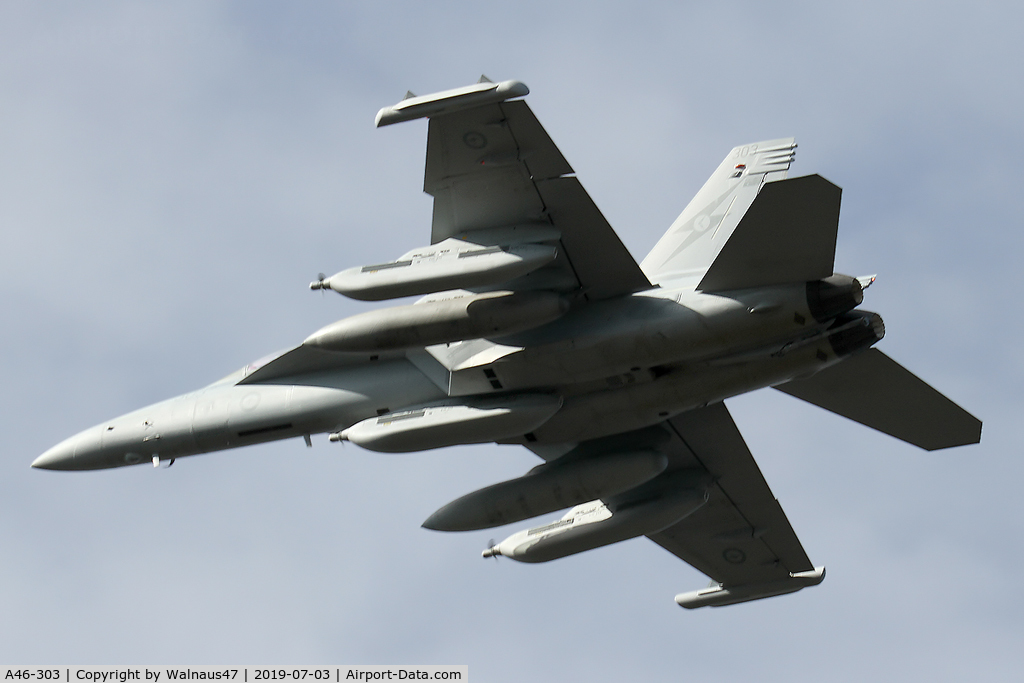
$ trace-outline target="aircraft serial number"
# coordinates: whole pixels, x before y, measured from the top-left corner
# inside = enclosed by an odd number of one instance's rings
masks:
[[[255,680],[305,680],[307,677],[314,680],[330,680],[330,671],[326,669],[317,670],[299,669],[288,670],[284,669],[264,669],[255,671]]]
[[[21,669],[17,670],[8,670],[4,680],[12,679],[29,680],[61,680],[61,671],[58,669],[49,670],[41,669],[34,670],[26,669]]]

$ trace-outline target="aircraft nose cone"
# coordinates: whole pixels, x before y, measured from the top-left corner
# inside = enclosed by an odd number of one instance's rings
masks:
[[[66,469],[70,469],[73,464],[74,452],[74,446],[73,439],[68,439],[53,447],[48,450],[34,460],[31,465],[34,468],[59,470]]]
[[[100,437],[97,428],[92,428],[67,439],[46,451],[32,462],[31,466],[34,468],[54,470],[77,470],[75,459],[76,453],[82,455],[100,449]]]

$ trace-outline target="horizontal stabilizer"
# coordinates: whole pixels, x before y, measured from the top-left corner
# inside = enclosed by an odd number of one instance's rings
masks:
[[[806,379],[792,381],[774,388],[803,400],[929,451],[980,442],[982,425],[980,421],[877,349],[855,355]]]
[[[818,175],[812,175],[769,183],[764,185],[699,284],[698,289],[708,292],[750,288],[771,285],[811,281],[832,276],[842,189]]]

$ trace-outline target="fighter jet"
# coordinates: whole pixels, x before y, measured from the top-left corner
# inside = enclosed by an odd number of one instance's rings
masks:
[[[55,470],[88,470],[148,463],[167,466],[182,457],[271,441],[323,433],[376,452],[408,452],[479,443],[521,444],[544,461],[521,477],[477,490],[441,507],[422,524],[430,530],[483,530],[569,509],[560,519],[513,534],[482,553],[523,562],[544,562],[644,535],[713,579],[709,587],[675,596],[681,607],[720,606],[788,593],[822,582],[825,568],[812,564],[722,401],[768,386],[930,451],[980,442],[981,422],[874,347],[885,333],[880,315],[859,308],[874,275],[853,277],[833,271],[841,189],[819,175],[786,178],[797,147],[792,137],[736,146],[642,262],[635,262],[523,99],[530,91],[521,81],[492,82],[483,77],[478,84],[425,96],[412,96],[377,113],[376,126],[428,118],[424,190],[434,198],[430,243],[389,261],[346,269],[309,285],[363,301],[421,298],[353,316],[322,328],[290,350],[264,358],[202,389],[111,419],[65,440],[33,461],[33,467]]]

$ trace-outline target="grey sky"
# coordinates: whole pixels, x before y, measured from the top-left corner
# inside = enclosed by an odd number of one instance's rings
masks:
[[[1021,459],[1022,220],[1019,207],[1024,9],[1017,3],[641,3],[347,3],[313,2],[7,3],[0,6],[0,286],[3,311],[0,476],[0,663],[467,663],[473,680],[794,680],[1010,680],[1023,664]],[[314,274],[389,258],[428,241],[431,200],[421,193],[425,127],[420,121],[374,131],[375,111],[403,97],[472,83],[480,75],[527,82],[531,106],[635,257],[641,259],[733,145],[794,134],[800,144],[792,175],[820,173],[845,189],[836,269],[880,276],[864,303],[887,321],[884,350],[986,421],[982,446],[928,454],[770,390],[728,404],[813,562],[829,567],[825,583],[796,595],[718,610],[682,611],[671,598],[708,580],[644,538],[536,567],[479,559],[487,541],[520,527],[449,536],[418,528],[434,509],[465,492],[525,472],[536,459],[515,447],[479,446],[395,457],[299,440],[184,460],[168,471],[144,467],[80,474],[31,471],[30,461],[59,440],[108,417],[204,385],[339,318],[374,306],[307,291]]]

